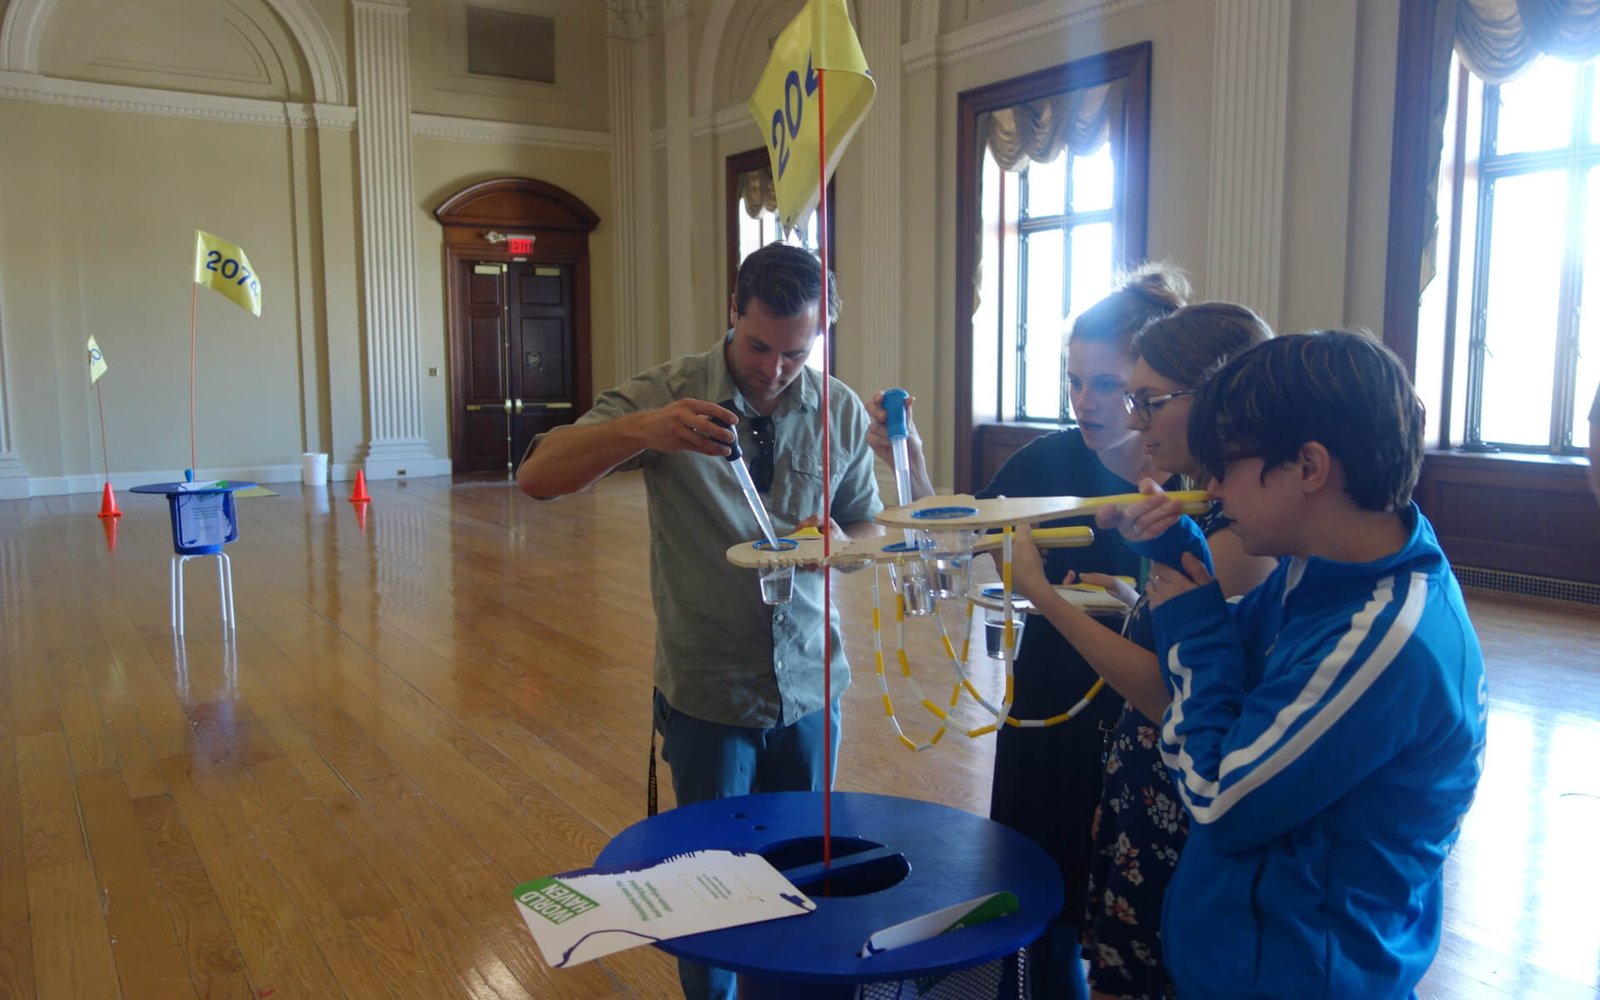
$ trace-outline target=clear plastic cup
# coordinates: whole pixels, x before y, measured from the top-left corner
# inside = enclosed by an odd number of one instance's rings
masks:
[[[1001,608],[986,608],[984,620],[986,653],[992,659],[1003,660],[1005,610]],[[1026,623],[1026,615],[1013,607],[1012,614],[1013,642],[1013,657],[1021,644],[1023,629]]]
[[[794,565],[765,565],[759,568],[760,589],[763,602],[768,605],[779,605],[788,603],[792,598]]]
[[[914,557],[902,561],[898,560],[889,563],[890,586],[903,597],[907,616],[920,617],[934,614],[936,609],[936,597],[931,588],[928,568],[923,560]]]
[[[973,547],[979,536],[978,531],[958,530],[954,531],[926,531],[928,543],[924,551],[924,559],[930,573],[930,587],[937,597],[955,599],[965,598],[970,588],[971,566]]]

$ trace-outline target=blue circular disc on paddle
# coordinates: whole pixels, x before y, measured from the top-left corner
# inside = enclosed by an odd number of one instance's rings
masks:
[[[793,550],[799,548],[799,542],[791,539],[778,539],[775,546],[765,540],[759,540],[752,543],[752,547],[760,551],[772,552]]]
[[[929,520],[950,519],[975,516],[979,513],[978,508],[963,506],[944,506],[920,509],[912,512],[911,516],[915,519],[925,519]]]

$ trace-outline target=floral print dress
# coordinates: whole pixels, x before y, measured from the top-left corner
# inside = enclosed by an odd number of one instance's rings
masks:
[[[1128,1000],[1172,1000],[1177,994],[1162,964],[1160,934],[1162,902],[1189,831],[1189,819],[1159,750],[1159,726],[1130,705],[1125,707],[1114,729],[1107,734],[1102,798],[1091,832],[1095,843],[1083,940],[1090,965],[1089,983],[1097,991]],[[1130,612],[1124,632],[1129,639],[1148,649],[1155,648],[1153,629],[1143,596]],[[1229,525],[1218,504],[1198,520],[1206,537]]]

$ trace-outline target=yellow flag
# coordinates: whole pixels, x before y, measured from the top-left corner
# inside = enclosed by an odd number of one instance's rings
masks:
[[[257,317],[261,316],[261,292],[259,280],[242,249],[228,241],[198,230],[194,271],[194,283],[214,289]]]
[[[771,155],[780,222],[789,231],[816,206],[827,177],[819,177],[818,97],[824,98],[824,129],[827,153],[826,176],[831,176],[849,139],[866,115],[875,95],[875,85],[848,16],[845,0],[809,0],[792,22],[779,34],[765,70],[749,105]],[[825,71],[821,88],[817,71]]]
[[[98,346],[95,338],[91,335],[87,342],[87,350],[89,362],[89,368],[92,384],[98,381],[101,376],[105,374],[109,367],[102,352]]]

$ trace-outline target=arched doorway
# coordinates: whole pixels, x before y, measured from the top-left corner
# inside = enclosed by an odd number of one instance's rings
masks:
[[[444,229],[449,337],[452,472],[512,470],[534,435],[574,420],[591,399],[589,235],[600,218],[578,198],[556,186],[526,178],[498,178],[473,184],[446,199],[433,213]]]

